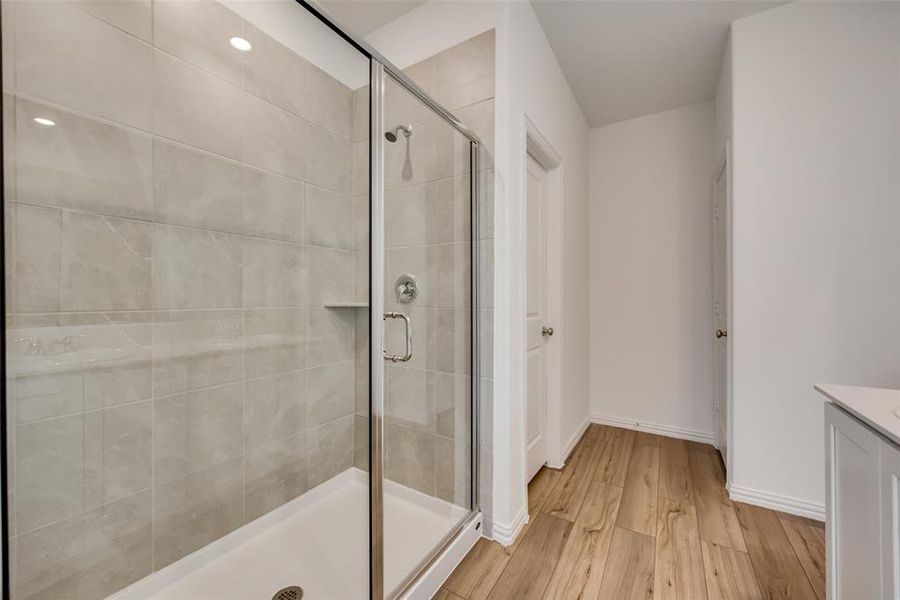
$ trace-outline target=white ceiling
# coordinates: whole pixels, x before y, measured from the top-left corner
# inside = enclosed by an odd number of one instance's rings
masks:
[[[732,0],[674,0],[662,1],[632,0],[530,0],[572,89],[591,127],[599,126],[711,99],[714,92],[729,25],[735,19],[778,6],[785,2]]]
[[[364,36],[399,17],[403,14],[426,2],[426,0],[320,0],[321,6],[342,26],[360,35]]]
[[[599,126],[711,99],[714,92],[729,25],[735,19],[775,7],[786,2],[771,0],[531,0],[532,5],[571,87],[591,127]],[[364,36],[423,4],[427,0],[320,0],[321,5],[342,25]]]

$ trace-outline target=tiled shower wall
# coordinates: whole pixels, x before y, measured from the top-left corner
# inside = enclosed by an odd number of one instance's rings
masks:
[[[211,1],[136,0],[131,2],[3,2],[4,113],[9,341],[12,560],[15,598],[99,598],[147,575],[312,488],[353,465],[355,311],[324,306],[357,298],[355,268],[359,250],[354,201],[352,91],[221,5]],[[234,34],[252,41],[252,52],[239,53],[226,42]],[[35,116],[56,121],[52,128],[35,123]],[[369,67],[360,56],[363,79]]]
[[[385,145],[385,181],[386,309],[407,312],[413,323],[414,359],[408,363],[386,365],[386,477],[416,490],[465,506],[470,492],[469,437],[470,380],[468,367],[470,340],[470,291],[469,170],[466,140],[393,82],[388,80],[385,101],[385,128],[412,124],[409,155],[411,174],[403,175],[407,143],[401,133],[396,143]],[[493,380],[493,186],[495,36],[493,29],[405,69],[410,78],[479,135],[483,143],[479,159],[478,252],[479,270],[480,416],[481,476],[480,499],[487,529],[490,525],[492,396]],[[368,88],[355,91],[354,136],[358,156],[364,156],[368,127],[365,108]],[[420,297],[411,304],[397,304],[393,286],[399,274],[412,273],[419,281]],[[357,389],[357,449],[367,443],[367,388]],[[403,350],[402,325],[388,321],[385,342],[393,352]],[[365,469],[367,454],[358,451],[355,464]],[[358,195],[358,206],[366,206],[366,198]]]

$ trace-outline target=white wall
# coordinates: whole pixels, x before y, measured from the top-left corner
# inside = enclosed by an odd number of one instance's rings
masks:
[[[587,191],[587,124],[528,2],[459,2],[433,0],[367,36],[371,44],[401,68],[493,27],[496,31],[495,160],[495,324],[492,359],[495,382],[493,393],[493,536],[508,543],[524,523],[527,513],[527,493],[524,468],[524,211],[522,198],[525,173],[525,117],[535,124],[562,159],[562,223],[564,274],[563,322],[557,326],[562,353],[564,391],[562,395],[560,441],[564,445],[588,420],[588,300],[584,285],[588,278]]]
[[[732,107],[733,103],[732,96],[732,60],[731,37],[729,29],[729,35],[723,55],[717,82],[715,96],[715,151],[717,157],[724,156],[727,142],[732,142]]]
[[[715,108],[712,102],[704,102],[590,130],[590,211],[591,383],[592,413],[597,420],[622,419],[645,426],[672,430],[684,436],[708,440],[715,434],[713,412],[711,250],[712,244],[711,183],[717,157],[714,151]]]
[[[734,184],[733,201],[733,446],[732,493],[739,496],[756,492],[771,500],[796,500],[795,507],[821,511],[824,501],[823,399],[811,389],[814,381],[900,388],[900,3],[837,3],[799,2],[738,20],[732,26]]]

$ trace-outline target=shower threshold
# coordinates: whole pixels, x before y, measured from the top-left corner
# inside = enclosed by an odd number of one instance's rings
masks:
[[[115,600],[157,599],[162,600],[239,600],[267,598],[282,588],[295,585],[303,587],[305,600],[318,599],[365,600],[368,596],[369,533],[368,512],[369,500],[368,473],[352,467],[301,496],[109,597]],[[385,589],[392,589],[468,514],[465,509],[386,480],[384,488]]]

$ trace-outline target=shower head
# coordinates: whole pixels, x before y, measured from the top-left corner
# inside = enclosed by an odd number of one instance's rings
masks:
[[[399,125],[384,133],[386,140],[393,143],[397,141],[399,132],[402,132],[406,138],[410,137],[412,133],[412,125]]]

